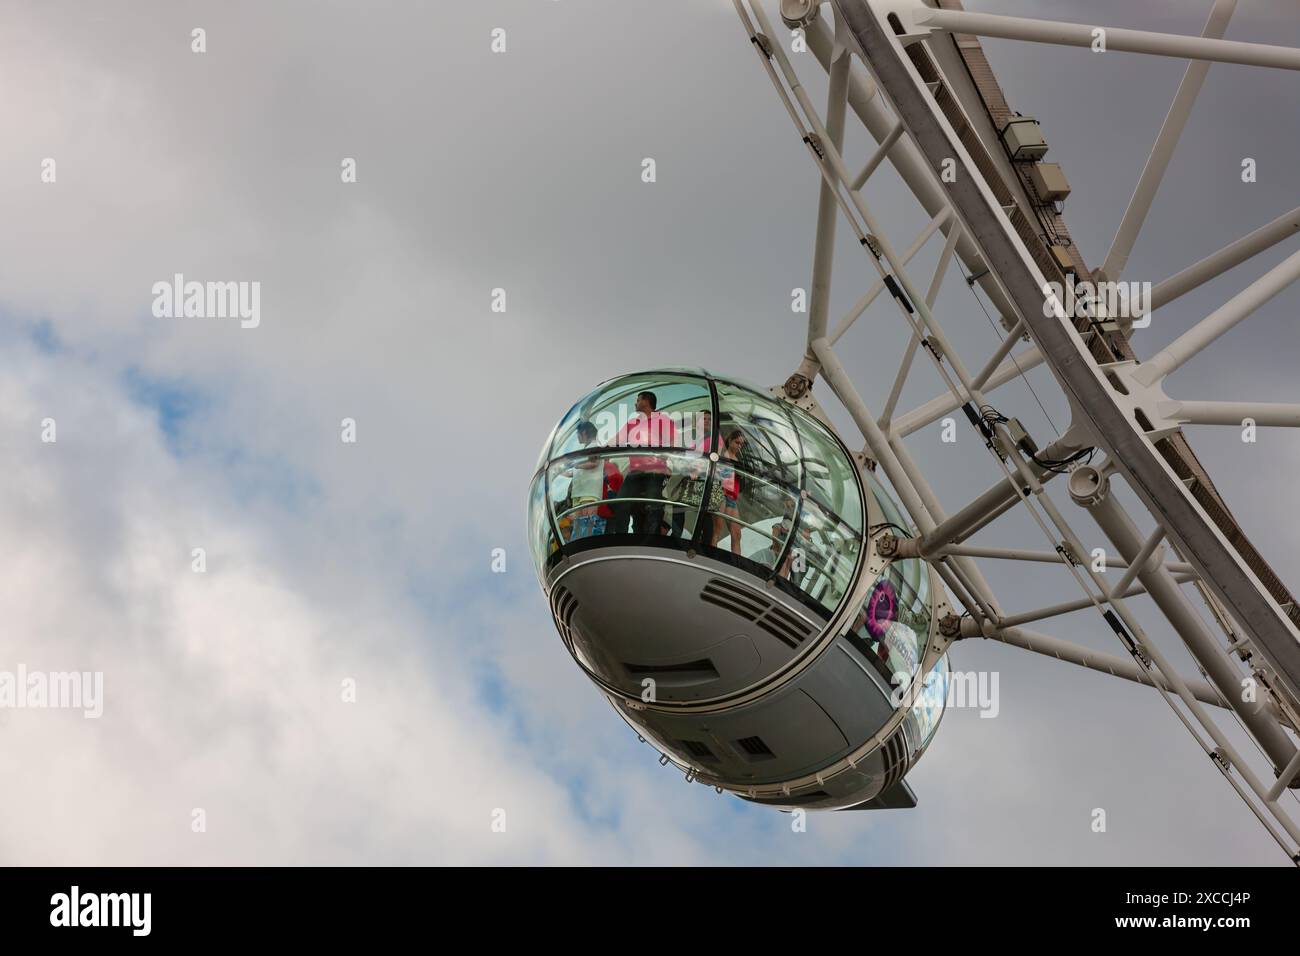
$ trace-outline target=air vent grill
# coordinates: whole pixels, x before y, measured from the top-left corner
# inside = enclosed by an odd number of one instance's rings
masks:
[[[700,596],[703,601],[725,609],[755,624],[793,650],[814,633],[814,628],[805,621],[763,596],[726,580],[714,578],[707,582]]]
[[[882,755],[884,763],[885,781],[881,791],[886,790],[902,778],[907,767],[907,757],[906,744],[903,733],[900,728],[887,740],[882,749]]]
[[[701,599],[731,611],[751,621],[757,620],[770,606],[770,602],[760,595],[721,579],[710,579],[701,593]]]
[[[760,737],[752,736],[736,740],[737,747],[748,760],[754,761],[774,759],[775,755]]]
[[[558,586],[552,591],[551,602],[554,619],[561,636],[566,645],[572,645],[572,622],[579,605],[576,598],[562,586]]]
[[[672,664],[637,664],[624,662],[623,666],[632,679],[650,677],[667,686],[677,686],[714,680],[718,679],[719,673],[710,658],[694,661]]]
[[[707,762],[716,762],[719,760],[705,742],[681,739],[676,742],[688,755],[694,759]]]
[[[796,617],[774,603],[765,615],[757,621],[760,627],[772,634],[792,648],[795,648],[813,633],[812,628],[804,621]]]

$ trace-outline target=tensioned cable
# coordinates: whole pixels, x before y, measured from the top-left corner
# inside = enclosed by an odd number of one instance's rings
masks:
[[[1227,707],[1225,702],[1225,706],[1240,729],[1251,743],[1267,765],[1272,765],[1272,760],[1246,726],[1244,722],[1234,709]],[[1222,632],[1222,627],[1216,622],[1211,620],[1204,603],[1188,601],[1194,612],[1211,633],[1217,631]],[[1286,787],[1283,792],[1290,795],[1293,802],[1300,808],[1300,797],[1296,790]],[[1197,662],[1197,669],[1208,679],[1205,668]],[[1221,698],[1223,691],[1219,691]]]
[[[1054,435],[1060,438],[1061,432],[1054,422],[1029,380],[1024,370],[1016,359],[1014,354],[1008,353],[1008,357],[1015,366],[1020,377],[1024,382],[1042,411]],[[959,263],[959,269],[966,280],[967,285],[994,332],[997,334],[997,324],[992,318],[975,288],[972,275],[967,275]]]

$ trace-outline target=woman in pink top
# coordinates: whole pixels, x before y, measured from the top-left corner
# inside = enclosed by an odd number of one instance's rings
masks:
[[[722,515],[713,515],[713,526],[710,545],[715,546],[725,530],[730,530],[731,552],[740,555],[741,526],[739,519],[740,476],[732,463],[737,462],[746,441],[743,430],[733,429],[726,434],[723,449],[719,457],[715,478],[722,491]]]

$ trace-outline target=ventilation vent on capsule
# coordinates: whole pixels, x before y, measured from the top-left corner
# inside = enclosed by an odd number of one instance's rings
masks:
[[[648,677],[667,687],[681,687],[716,680],[721,676],[710,659],[703,659],[695,661],[673,664],[637,664],[624,662],[623,666],[631,679],[638,680]]]
[[[757,621],[759,626],[791,647],[794,648],[812,634],[813,630],[806,622],[774,604],[768,611],[766,615]]]
[[[885,773],[885,782],[880,791],[887,790],[902,778],[907,767],[907,758],[906,745],[903,732],[900,728],[887,740],[882,749],[882,754]]]
[[[703,601],[725,609],[755,624],[794,650],[815,631],[807,622],[761,595],[726,580],[714,578],[707,582],[700,596]]]
[[[677,742],[682,749],[694,759],[709,762],[717,762],[718,759],[707,745],[700,741],[680,739]]]
[[[754,761],[774,759],[775,755],[760,737],[752,736],[737,740],[736,745],[747,760]]]
[[[724,580],[715,578],[708,581],[701,593],[701,599],[707,602],[731,611],[751,621],[757,620],[770,606],[770,602],[762,596]]]
[[[579,605],[576,598],[562,586],[557,586],[552,592],[551,601],[553,616],[562,638],[567,645],[572,645],[572,622]]]

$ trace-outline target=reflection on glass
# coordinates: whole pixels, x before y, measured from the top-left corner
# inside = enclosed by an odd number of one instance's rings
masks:
[[[828,609],[834,609],[849,590],[860,547],[859,533],[842,522],[810,499],[803,499],[795,526],[795,566],[803,564],[803,571],[792,571],[790,581]]]
[[[943,655],[926,676],[913,707],[911,717],[916,727],[919,749],[924,749],[929,743],[938,726],[946,704],[949,682],[949,668],[947,656]]]
[[[529,500],[529,540],[535,565],[540,573],[544,567],[547,559],[558,547],[548,520],[548,511],[545,500],[544,473],[539,473],[533,480]]]
[[[864,509],[856,463],[824,426],[793,406],[735,381],[721,381],[684,369],[638,373],[607,381],[571,408],[556,427],[543,455],[550,496],[533,488],[534,557],[543,562],[551,549],[545,513],[565,544],[595,539],[611,544],[618,535],[656,536],[719,559],[733,558],[750,573],[785,581],[830,613],[845,597],[860,554]]]
[[[766,479],[747,473],[738,462],[722,457],[716,465],[714,488],[706,515],[706,542],[745,557],[769,569],[775,569],[781,560],[780,576],[788,579],[790,574],[790,555],[782,556],[786,541],[791,533],[798,500],[796,493]],[[734,528],[738,536],[733,545],[732,534]]]
[[[565,543],[587,537],[633,533],[639,528],[654,527],[656,533],[689,539],[693,536],[709,470],[709,460],[690,453],[658,452],[666,470],[649,481],[626,481],[638,456],[625,451],[593,447],[590,452],[576,451],[553,462],[550,468],[551,505],[557,526]]]
[[[814,500],[855,530],[859,531],[863,528],[862,506],[853,475],[856,463],[846,458],[838,443],[814,420],[808,419],[801,430],[804,460],[805,486]]]
[[[910,536],[914,533],[912,523],[906,514],[890,495],[873,481],[871,485],[871,490],[883,512],[884,520],[902,530],[903,535]]]
[[[599,445],[630,447],[685,447],[700,438],[702,414],[711,410],[711,397],[707,383],[703,380],[661,375],[635,375],[607,382],[571,409],[557,428],[550,454],[553,459],[585,447],[578,430],[593,425],[596,431],[594,442]]]
[[[724,437],[734,429],[739,429],[748,440],[740,458],[741,465],[746,472],[787,488],[797,489],[802,486],[799,465],[800,437],[793,425],[790,411],[780,402],[720,381],[717,385],[721,433]]]
[[[909,684],[919,667],[929,634],[931,621],[928,574],[924,562],[912,559],[894,561],[886,568],[863,602],[851,630],[869,646],[870,653],[882,674],[893,686]]]

